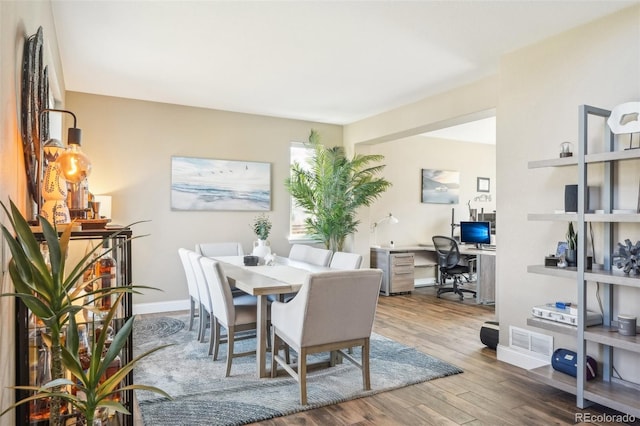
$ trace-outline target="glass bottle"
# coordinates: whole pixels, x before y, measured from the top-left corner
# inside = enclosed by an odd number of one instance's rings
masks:
[[[37,372],[34,385],[39,387],[47,383],[52,380],[50,363],[51,355],[49,349],[43,341],[40,330],[39,332],[38,330],[36,339],[38,350]],[[50,403],[49,398],[42,398],[30,402],[30,420],[39,420],[48,419],[50,415]]]
[[[102,383],[108,379],[116,373],[121,369],[122,365],[121,359],[119,355],[117,355],[111,362],[108,366],[100,380],[100,383]],[[111,345],[113,340],[113,330],[109,325],[105,332],[107,333],[107,337],[105,341],[103,354],[102,355],[102,359],[104,362],[104,357]],[[120,394],[116,393],[108,398],[116,401],[120,401]],[[116,390],[120,388],[119,384],[115,389]]]
[[[105,238],[103,241],[103,248],[101,256],[95,265],[95,274],[97,278],[95,282],[94,289],[109,289],[116,286],[116,262],[114,258],[110,256],[109,250],[109,239]],[[111,309],[112,303],[112,294],[105,295],[97,294],[94,296],[96,305],[100,311],[107,311]]]
[[[78,355],[80,362],[83,371],[87,371],[90,367],[91,353],[91,349],[89,343],[88,332],[85,324],[80,324],[77,326],[78,330]],[[76,386],[72,386],[72,395],[78,395],[82,400],[82,396],[77,390]],[[78,383],[77,379],[73,378],[75,382]]]
[[[116,355],[114,359],[108,366],[103,376],[99,382],[102,383],[118,372],[122,366],[120,355]],[[112,395],[107,399],[115,400],[116,401],[120,401],[120,392]],[[114,391],[119,389],[120,385],[115,387]]]

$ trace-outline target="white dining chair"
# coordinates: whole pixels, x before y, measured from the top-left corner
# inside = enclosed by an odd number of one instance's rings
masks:
[[[331,250],[323,249],[301,244],[293,244],[290,250],[288,258],[293,261],[297,261],[319,266],[328,266],[331,260],[332,252]]]
[[[199,243],[195,245],[195,251],[200,254],[206,257],[225,256],[244,256],[244,251],[241,244],[238,242],[209,242],[207,243]]]
[[[199,310],[200,314],[200,326],[198,332],[198,338],[200,342],[204,342],[206,329],[208,322],[211,318],[212,309],[211,296],[199,262],[201,255],[190,249],[187,254],[187,255],[192,268],[196,284],[201,297]]]
[[[205,257],[228,256],[244,256],[244,251],[242,245],[238,242],[210,242],[206,243],[199,243],[195,245],[195,251]],[[246,293],[232,285],[232,292],[234,297],[245,295]]]
[[[329,267],[333,269],[349,270],[356,269],[360,269],[363,260],[362,256],[356,253],[340,252],[335,252],[332,256]]]
[[[378,269],[359,269],[357,270],[323,272],[311,274],[295,297],[287,303],[273,302],[271,309],[271,336],[273,352],[271,368],[271,377],[277,377],[277,365],[282,366],[299,384],[301,405],[307,405],[307,356],[314,353],[335,351],[361,369],[364,390],[370,390],[369,354],[371,334],[383,272]],[[297,372],[286,360],[278,354],[282,341],[298,353]],[[361,357],[360,361],[342,350],[353,347],[361,347]]]
[[[212,296],[213,319],[212,324],[214,328],[210,345],[210,354],[213,349],[213,360],[217,360],[218,351],[221,340],[221,334],[220,325],[227,329],[227,344],[226,377],[229,377],[233,358],[255,354],[256,350],[234,353],[234,347],[236,333],[248,330],[255,330],[257,322],[257,310],[255,305],[238,304],[234,303],[237,298],[233,298],[227,278],[222,269],[219,262],[206,257],[200,257],[199,261]]]
[[[196,316],[202,318],[200,314],[200,309],[201,299],[199,290],[193,270],[193,268],[190,260],[188,254],[190,250],[183,248],[179,248],[178,251],[185,275],[188,289],[190,306],[189,321],[189,332],[193,329],[194,320]]]
[[[201,297],[200,318],[199,341],[203,343],[206,339],[206,332],[207,324],[210,328],[210,342],[209,355],[213,355],[213,349],[215,337],[214,335],[216,328],[214,310],[214,299],[215,295],[208,283],[205,277],[200,260],[204,257],[194,251],[189,251],[188,254]],[[247,306],[255,311],[257,308],[257,297],[245,294],[244,295],[233,297],[233,304]],[[218,339],[222,339],[224,336],[218,336]]]

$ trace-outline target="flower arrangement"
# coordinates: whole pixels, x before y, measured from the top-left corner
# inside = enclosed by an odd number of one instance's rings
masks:
[[[265,240],[269,237],[270,231],[272,227],[272,224],[270,220],[266,215],[262,214],[254,219],[252,227],[254,232],[260,240]]]

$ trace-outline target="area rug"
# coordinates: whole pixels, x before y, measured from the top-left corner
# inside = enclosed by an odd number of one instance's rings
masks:
[[[196,330],[188,331],[188,316],[149,319],[136,319],[133,332],[134,356],[164,344],[173,344],[140,361],[134,370],[134,383],[159,387],[172,396],[171,400],[147,391],[135,391],[145,426],[202,425],[242,425],[362,397],[463,372],[459,368],[374,333],[371,338],[370,364],[372,390],[363,392],[361,371],[347,361],[334,367],[321,369],[308,373],[308,405],[300,405],[298,383],[288,375],[271,378],[256,378],[256,356],[234,358],[230,377],[224,378],[226,345],[221,345],[221,354],[215,363],[208,354],[208,343],[198,343]],[[236,352],[255,349],[255,339],[236,341]],[[309,363],[328,358],[321,354],[316,358],[309,356]],[[358,360],[359,352],[354,349],[354,355]],[[266,363],[270,366],[270,354]]]

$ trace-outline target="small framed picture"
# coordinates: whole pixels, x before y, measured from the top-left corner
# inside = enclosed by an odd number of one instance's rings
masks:
[[[562,241],[557,243],[556,256],[556,257],[560,257],[563,256],[568,248],[568,244],[566,241]]]
[[[486,192],[486,193],[490,192],[490,178],[481,177],[477,177],[477,192]]]

